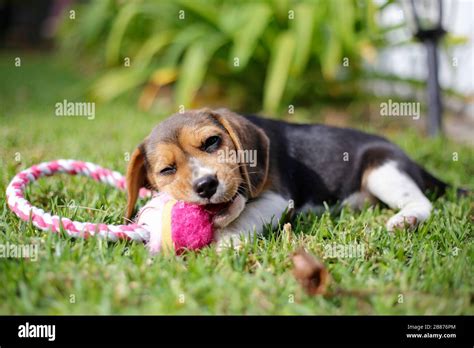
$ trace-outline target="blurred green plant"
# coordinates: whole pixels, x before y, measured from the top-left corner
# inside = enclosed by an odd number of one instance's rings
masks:
[[[248,109],[263,109],[268,112],[277,112],[287,104],[312,105],[317,99],[332,100],[351,100],[361,93],[360,83],[363,79],[363,61],[373,62],[377,49],[385,44],[385,35],[390,28],[379,28],[375,16],[393,0],[377,5],[372,0],[308,0],[304,1],[280,0],[239,1],[235,0],[141,0],[131,1],[105,0],[89,2],[80,9],[75,21],[66,21],[61,40],[68,50],[77,54],[87,51],[100,52],[105,70],[90,89],[92,97],[100,101],[110,100],[133,88],[144,86],[142,97],[155,97],[163,86],[174,83],[174,105],[194,106],[198,90],[209,87],[223,97],[241,96],[240,103]]]

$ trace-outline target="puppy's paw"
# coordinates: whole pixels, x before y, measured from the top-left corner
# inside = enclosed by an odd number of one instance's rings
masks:
[[[408,216],[400,214],[396,214],[389,219],[386,225],[387,229],[391,232],[395,230],[411,230],[415,228],[418,224],[419,222],[416,216]]]

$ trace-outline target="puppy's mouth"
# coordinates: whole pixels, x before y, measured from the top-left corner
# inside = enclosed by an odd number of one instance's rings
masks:
[[[237,197],[238,195],[238,191],[231,199],[225,202],[219,203],[210,203],[205,205],[205,210],[214,215],[224,215],[232,205]]]

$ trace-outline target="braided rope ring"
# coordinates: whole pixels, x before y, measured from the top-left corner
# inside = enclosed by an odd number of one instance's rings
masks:
[[[44,231],[59,232],[62,228],[70,236],[76,238],[81,237],[85,238],[96,235],[103,238],[113,241],[121,239],[126,239],[145,242],[149,240],[149,231],[142,226],[137,224],[121,225],[110,225],[102,223],[96,223],[73,221],[67,218],[51,214],[31,205],[24,197],[24,192],[26,185],[37,180],[41,177],[46,176],[50,176],[57,173],[65,173],[71,175],[81,175],[89,177],[98,182],[102,182],[115,187],[123,191],[125,190],[126,185],[124,176],[118,172],[101,167],[93,163],[73,160],[65,160],[61,159],[53,161],[40,163],[22,171],[13,178],[7,188],[6,193],[7,203],[10,209],[21,219],[28,222],[30,221],[37,228]],[[152,195],[150,191],[143,188],[140,191],[140,197],[144,197]]]

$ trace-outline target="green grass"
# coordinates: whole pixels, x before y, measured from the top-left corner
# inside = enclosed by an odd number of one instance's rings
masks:
[[[0,86],[0,167],[0,244],[37,244],[39,249],[38,260],[0,258],[0,314],[323,314],[473,314],[473,265],[472,202],[470,198],[456,199],[452,193],[436,201],[433,216],[413,233],[387,233],[383,224],[393,212],[378,206],[356,213],[346,210],[337,215],[299,215],[294,224],[294,237],[290,242],[277,231],[247,245],[240,251],[229,250],[219,254],[211,247],[197,253],[188,253],[180,257],[150,256],[143,244],[126,242],[110,243],[97,239],[78,240],[39,231],[10,213],[5,202],[5,186],[18,171],[41,161],[59,158],[72,158],[91,161],[124,172],[127,164],[124,157],[163,116],[139,112],[127,98],[111,105],[97,105],[95,119],[54,117],[54,104],[63,100],[81,100],[77,93],[86,82],[88,74],[52,57],[25,55],[20,69],[13,66],[14,53],[0,57],[0,70],[3,82]],[[28,188],[28,197],[37,206],[80,220],[120,223],[126,199],[125,194],[87,179],[62,176],[43,179]],[[440,139],[428,140],[411,131],[390,136],[415,159],[425,164],[427,168],[448,182],[473,188],[474,149]],[[290,255],[300,244],[316,255],[322,255],[327,243],[363,243],[366,257],[324,259],[332,278],[331,288],[370,291],[368,297],[338,296],[329,298],[308,296],[292,276]],[[66,208],[71,199],[78,205],[95,208],[100,211]],[[455,151],[459,161],[451,160]],[[399,303],[399,295],[403,295],[403,303]]]

